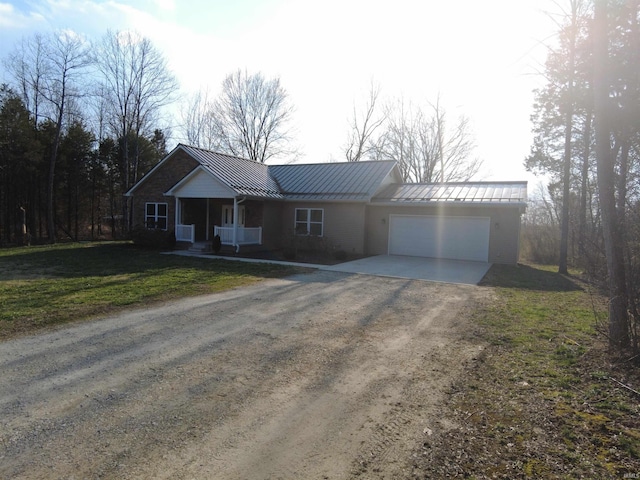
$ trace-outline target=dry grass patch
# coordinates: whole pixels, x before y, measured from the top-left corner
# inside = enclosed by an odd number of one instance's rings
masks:
[[[606,314],[606,300],[577,277],[564,277],[546,268],[521,265],[517,267],[494,266],[482,284],[495,290],[497,300],[477,314],[478,334],[488,345],[483,356],[468,368],[467,375],[452,387],[446,409],[449,413],[436,434],[428,438],[416,454],[414,478],[559,478],[633,478],[640,473],[640,396],[625,387],[640,387],[640,375],[632,363],[610,357],[604,336],[597,333],[597,324]]]

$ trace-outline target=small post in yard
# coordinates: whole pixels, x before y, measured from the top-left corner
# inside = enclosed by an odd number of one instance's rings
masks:
[[[20,224],[18,230],[18,240],[21,245],[26,246],[30,244],[29,237],[27,233],[26,220],[26,210],[23,206],[19,207],[20,213]]]

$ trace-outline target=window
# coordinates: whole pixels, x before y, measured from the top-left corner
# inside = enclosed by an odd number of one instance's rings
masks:
[[[299,208],[295,210],[295,234],[299,235],[323,236],[323,210],[320,209]]]
[[[145,224],[147,229],[156,229],[167,230],[168,208],[166,203],[146,203],[145,210]]]

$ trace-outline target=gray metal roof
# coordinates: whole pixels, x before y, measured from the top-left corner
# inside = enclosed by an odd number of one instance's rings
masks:
[[[195,159],[208,171],[216,176],[240,195],[264,197],[282,199],[283,196],[276,182],[270,174],[268,166],[254,161],[214,152],[207,150],[181,144],[180,147]]]
[[[473,204],[527,204],[527,182],[460,182],[417,184],[390,184],[379,193],[374,194],[396,167],[396,161],[379,161],[311,164],[267,165],[241,158],[181,144],[175,150],[182,149],[201,164],[203,168],[218,178],[240,195],[284,200],[315,201],[370,201],[375,204],[387,203],[424,204],[430,202],[451,202]],[[130,189],[129,194],[150,175],[146,175],[140,182]]]
[[[460,182],[417,184],[395,184],[387,187],[372,199],[373,203],[413,203],[442,202],[479,203],[515,203],[524,204],[527,200],[527,181],[523,182]]]
[[[389,175],[396,165],[395,161],[375,161],[365,162],[276,165],[269,167],[269,171],[278,183],[286,199],[293,200],[337,200],[368,201],[379,187],[384,179]]]

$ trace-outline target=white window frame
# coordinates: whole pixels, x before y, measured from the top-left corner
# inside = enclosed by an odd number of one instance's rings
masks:
[[[150,222],[153,222],[154,225],[157,225],[159,219],[164,219],[165,223],[165,227],[160,229],[167,232],[168,226],[168,213],[169,215],[168,203],[160,202],[145,202],[145,210],[144,223],[146,228],[151,230],[159,228],[155,227],[149,227]],[[159,215],[159,206],[164,204],[165,210],[165,215]],[[149,216],[148,209],[150,205],[154,205],[154,213]]]
[[[324,209],[320,208],[296,208],[294,214],[294,234],[297,236],[312,236],[323,237],[324,233]],[[317,211],[321,212],[322,218],[320,222],[315,221],[311,221],[311,211]],[[311,224],[316,225],[320,225],[320,235],[311,235]],[[298,221],[298,211],[307,211],[306,222]],[[305,233],[299,233],[298,228],[299,224],[306,223],[306,228]]]

